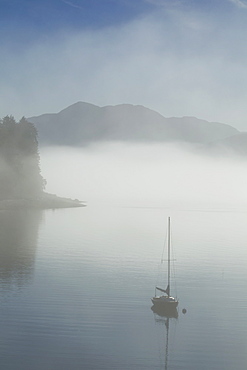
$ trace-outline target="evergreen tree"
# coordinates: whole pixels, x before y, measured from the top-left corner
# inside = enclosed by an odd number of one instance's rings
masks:
[[[27,121],[24,116],[17,124],[13,116],[5,116],[0,122],[0,198],[5,199],[16,197],[18,198],[35,197],[41,195],[44,189],[46,182],[41,175],[40,170],[40,158],[38,148],[37,131],[33,124]]]

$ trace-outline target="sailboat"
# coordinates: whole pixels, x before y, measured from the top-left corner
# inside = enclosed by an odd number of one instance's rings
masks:
[[[168,256],[167,263],[168,261],[168,268],[167,285],[166,289],[161,288],[156,286],[155,289],[155,296],[151,299],[153,303],[156,308],[167,309],[173,309],[177,307],[178,303],[178,302],[177,298],[172,297],[170,293],[170,276],[171,272],[170,265],[171,260],[170,256],[171,240],[170,221],[170,217],[168,217],[168,240],[167,244]],[[163,293],[165,293],[165,295],[157,295],[157,290]]]

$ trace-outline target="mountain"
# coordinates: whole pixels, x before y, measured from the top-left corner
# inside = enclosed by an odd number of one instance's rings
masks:
[[[208,143],[213,141],[222,140],[228,137],[239,134],[238,130],[229,125],[215,122],[208,122],[204,120],[193,117],[171,118],[166,118],[154,111],[145,107],[139,105],[121,104],[122,105],[100,107],[92,104],[82,102],[78,102],[57,113],[48,114],[27,118],[31,123],[35,124],[39,134],[39,143],[42,145],[66,145],[79,146],[101,141],[139,141],[148,142],[152,141],[161,142],[170,142],[179,141],[193,143]]]
[[[235,135],[231,136],[210,144],[209,147],[210,151],[224,154],[229,153],[229,154],[233,153],[246,156],[247,154],[247,132],[242,132]]]

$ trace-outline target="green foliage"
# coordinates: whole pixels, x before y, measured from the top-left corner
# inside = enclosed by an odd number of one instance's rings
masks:
[[[0,199],[21,198],[25,198],[36,197],[42,194],[46,183],[40,173],[40,159],[38,149],[37,131],[34,125],[26,120],[25,116],[17,123],[13,116],[7,116],[0,120]]]

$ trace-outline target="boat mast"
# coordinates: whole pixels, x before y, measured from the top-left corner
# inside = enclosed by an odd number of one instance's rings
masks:
[[[170,234],[170,217],[168,217],[168,281],[167,294],[169,298],[170,295],[170,243],[171,239]]]

